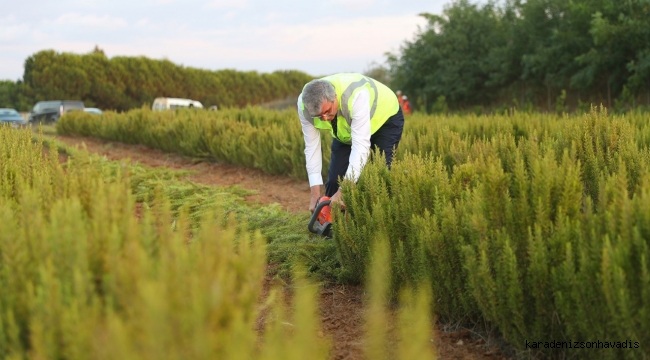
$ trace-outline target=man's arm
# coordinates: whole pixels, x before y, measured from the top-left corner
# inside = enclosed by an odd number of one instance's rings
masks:
[[[370,96],[367,90],[359,90],[353,101],[351,117],[352,117],[351,125],[352,145],[348,168],[346,172],[345,178],[351,180],[356,183],[360,175],[362,170],[366,163],[370,152],[371,125],[370,120],[370,111],[369,100]]]
[[[299,110],[302,108],[301,95],[298,99],[298,113],[300,120],[305,143],[305,150],[304,150],[306,161],[306,168],[308,175],[310,186],[323,185],[322,172],[322,158],[320,133],[311,122],[304,118],[303,112]]]
[[[367,90],[360,90],[355,96],[353,100],[351,119],[351,129],[352,141],[351,152],[349,158],[349,165],[344,178],[351,180],[356,183],[369,156],[370,148],[371,126],[370,121],[369,94]],[[340,188],[331,198],[332,202],[337,202],[344,208],[346,207],[341,198],[342,194]]]
[[[311,192],[309,207],[310,212],[314,211],[317,201],[320,196],[323,182],[322,175],[322,158],[320,132],[316,129],[314,125],[304,118],[302,111],[301,112],[302,106],[301,96],[298,97],[298,113],[302,128],[305,144],[306,169],[307,169]]]

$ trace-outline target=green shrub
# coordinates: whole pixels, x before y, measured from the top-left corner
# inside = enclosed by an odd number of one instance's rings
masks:
[[[125,163],[107,165],[78,150],[62,165],[55,145],[44,157],[43,138],[33,142],[31,130],[18,131],[0,126],[0,248],[0,357],[10,359],[35,358],[60,359],[173,359],[189,357],[195,359],[326,359],[329,355],[328,340],[320,337],[315,284],[308,282],[301,271],[295,272],[292,311],[286,311],[284,297],[276,290],[261,303],[262,284],[266,269],[266,246],[260,232],[250,232],[232,216],[226,219],[214,202],[195,226],[190,216],[195,198],[187,195],[185,203],[173,210],[173,190],[150,187],[144,174],[133,174]],[[384,348],[397,344],[397,359],[432,358],[429,298],[427,291],[404,296],[398,323],[401,336],[395,343],[389,336],[370,337]],[[369,324],[385,318],[389,309],[384,307],[367,317]],[[261,310],[271,309],[263,330],[257,331]],[[385,302],[386,296],[377,291],[368,301],[373,304]],[[150,200],[136,206],[138,197]],[[382,282],[384,277],[375,277],[372,282]],[[154,175],[171,176],[163,172]]]

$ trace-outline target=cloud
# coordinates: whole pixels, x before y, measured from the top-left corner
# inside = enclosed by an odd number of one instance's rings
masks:
[[[147,31],[159,31],[163,28],[165,24],[162,24],[151,21],[149,18],[141,18],[141,19],[135,22],[134,27],[136,29],[142,30],[146,32]]]
[[[24,60],[14,59],[10,59],[0,58],[0,80],[8,80],[15,81],[22,77],[22,71],[19,75],[16,72],[12,70],[16,68],[21,69],[23,66]]]
[[[234,68],[244,70],[272,71],[281,68],[286,69],[290,68],[299,69],[321,75],[342,71],[355,71],[362,72],[371,61],[383,61],[385,52],[394,51],[417,30],[418,25],[423,26],[426,20],[414,15],[358,18],[343,20],[326,18],[314,24],[279,24],[251,26],[205,31],[195,31],[189,28],[176,31],[172,37],[155,34],[137,39],[137,43],[126,44],[118,42],[102,43],[102,47],[109,56],[119,55],[134,56],[143,55],[155,59],[167,58],[172,62],[186,66],[213,69]]]
[[[82,15],[78,13],[69,13],[59,16],[54,22],[55,25],[65,25],[76,26],[74,25],[88,26],[111,29],[117,29],[127,27],[128,25],[126,20],[122,18],[113,17],[109,15],[100,16],[94,15]]]
[[[44,42],[49,40],[52,38],[52,34],[48,33],[50,32],[45,32],[38,29],[35,29],[31,34],[31,39],[36,42],[38,43],[40,42]]]
[[[142,18],[135,23],[135,27],[141,28],[145,28],[149,26],[150,22],[148,18]]]
[[[275,25],[258,29],[259,34],[267,34],[269,43],[283,49],[291,49],[290,51],[296,57],[304,59],[333,59],[361,57],[380,55],[397,47],[415,33],[418,26],[424,26],[426,21],[420,17],[413,15],[404,15],[402,16],[389,16],[360,18],[343,20],[325,19],[318,23],[306,25]]]
[[[275,11],[268,13],[264,18],[264,20],[268,22],[274,22],[285,21],[289,18],[288,17],[287,15],[280,12],[275,12]]]
[[[226,9],[245,9],[250,6],[248,0],[213,0],[206,3],[205,7],[209,8]]]
[[[14,16],[10,15],[10,16],[0,18],[0,40],[5,41],[10,41],[17,40],[21,37],[28,34],[30,30],[30,26],[27,24],[17,24]]]
[[[1,19],[0,21],[0,40],[5,41],[10,41],[17,40],[21,37],[29,33],[29,26],[26,24],[19,24],[15,25],[7,24],[3,24]]]
[[[60,52],[88,53],[97,44],[110,56],[144,56],[156,59],[166,57],[174,63],[213,70],[227,68],[243,70],[272,71],[279,69],[297,69],[320,75],[340,71],[363,71],[371,61],[382,61],[386,51],[396,51],[404,41],[412,39],[419,25],[424,27],[427,23],[414,12],[391,9],[385,0],[326,0],[316,9],[307,3],[279,3],[272,6],[257,0],[204,0],[186,6],[175,0],[146,0],[131,7],[114,3],[87,11],[79,8],[48,12],[49,16],[31,17],[17,13],[16,18],[0,15],[0,47],[21,61],[6,64],[9,68],[0,69],[6,76],[17,77],[22,75],[22,62],[27,56],[44,49],[53,49]],[[346,9],[369,7],[374,11],[355,12]],[[175,4],[155,6],[150,4],[174,3]],[[320,16],[313,16],[317,9]]]
[[[336,6],[341,6],[349,10],[357,11],[361,10],[365,10],[371,7],[375,2],[374,0],[331,0],[331,3]]]

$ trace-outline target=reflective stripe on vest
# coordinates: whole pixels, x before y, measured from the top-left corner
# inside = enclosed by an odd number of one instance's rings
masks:
[[[379,83],[382,89],[378,89],[378,85],[374,80],[360,74],[340,74],[322,78],[333,84],[337,95],[340,93],[339,106],[336,119],[331,121],[338,121],[338,117],[344,117],[346,126],[338,122],[338,130],[336,136],[333,132],[332,127],[329,121],[323,121],[318,118],[312,118],[303,103],[301,108],[304,117],[317,128],[322,129],[329,130],[332,136],[344,143],[351,144],[351,122],[352,122],[350,101],[357,90],[369,86],[370,98],[371,102],[369,105],[370,109],[371,133],[374,133],[388,118],[396,113],[399,107],[397,100],[393,92],[384,85]],[[382,100],[384,103],[382,118],[374,118],[378,108],[380,93],[384,94]],[[344,91],[341,87],[340,80],[356,76],[359,79],[346,85]]]
[[[366,83],[370,84],[375,93],[374,99],[371,106],[370,111],[370,119],[372,119],[374,115],[377,108],[378,96],[378,90],[376,84],[372,81],[365,77],[349,85],[346,89],[341,96],[341,103],[346,105],[344,106],[340,105],[341,112],[343,116],[346,120],[349,126],[351,126],[351,118],[350,109],[348,105],[350,98],[356,89],[363,87]]]

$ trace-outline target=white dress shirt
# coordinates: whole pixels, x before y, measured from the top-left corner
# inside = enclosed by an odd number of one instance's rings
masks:
[[[352,99],[351,128],[352,147],[349,159],[349,164],[344,178],[356,182],[360,175],[362,168],[366,165],[370,150],[371,127],[370,120],[370,108],[369,103],[370,95],[367,89],[360,89]],[[298,99],[298,112],[301,124],[305,142],[305,147],[306,167],[309,179],[310,186],[323,185],[322,172],[322,156],[320,134],[319,130],[307,119],[303,117],[301,94]]]

